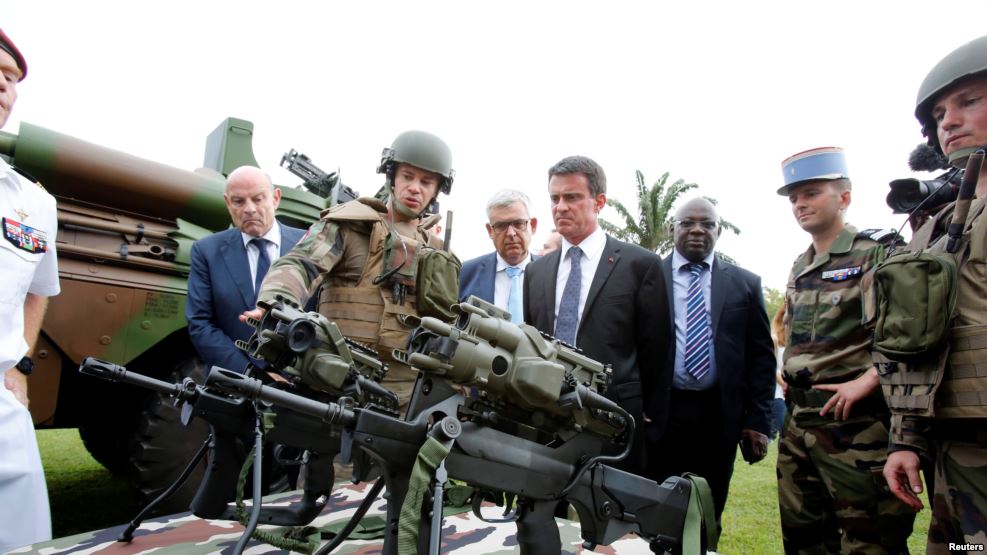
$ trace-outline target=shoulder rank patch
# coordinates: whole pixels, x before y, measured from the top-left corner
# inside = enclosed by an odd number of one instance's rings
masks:
[[[894,241],[898,234],[895,230],[882,229],[878,229],[869,229],[863,230],[858,233],[858,237],[865,238],[878,242],[887,243]]]
[[[855,266],[846,268],[824,271],[821,275],[821,279],[829,281],[842,281],[861,275],[862,266]]]
[[[38,187],[43,190],[45,190],[44,186],[32,175],[23,169],[16,166],[11,166],[14,171],[18,173],[32,183],[33,183]]]
[[[2,220],[4,238],[16,247],[22,250],[33,253],[45,253],[47,250],[47,233],[18,222],[5,217]]]

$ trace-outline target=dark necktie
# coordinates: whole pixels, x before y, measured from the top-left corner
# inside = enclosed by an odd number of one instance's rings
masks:
[[[702,287],[702,273],[706,264],[698,263],[691,263],[684,266],[691,274],[687,298],[686,313],[686,346],[684,364],[686,372],[697,380],[701,380],[709,373],[711,364],[710,355],[710,331],[709,320]]]
[[[580,261],[583,253],[579,247],[571,247],[567,254],[570,260],[570,271],[563,292],[559,308],[555,332],[555,337],[571,345],[576,345],[576,335],[579,319],[578,309],[579,305],[581,288],[581,276]]]
[[[269,241],[260,237],[251,239],[249,243],[258,249],[259,256],[258,257],[254,285],[254,289],[255,295],[259,294],[259,291],[264,278],[270,267],[270,259],[267,248]]]

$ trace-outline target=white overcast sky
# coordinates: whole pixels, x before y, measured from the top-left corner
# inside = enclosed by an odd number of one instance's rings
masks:
[[[719,199],[721,215],[742,228],[741,236],[725,235],[718,246],[773,287],[783,288],[792,261],[810,242],[794,221],[786,199],[774,193],[782,181],[780,162],[793,153],[820,146],[844,146],[854,187],[848,221],[860,227],[898,227],[904,217],[892,216],[884,201],[890,179],[910,176],[906,156],[923,139],[912,113],[918,86],[932,65],[957,46],[986,33],[987,1],[849,2],[396,2],[30,1],[3,0],[2,26],[26,55],[30,71],[6,130],[15,133],[21,120],[187,170],[202,165],[205,137],[228,115],[255,123],[254,150],[259,163],[282,185],[300,182],[278,166],[282,153],[295,147],[327,170],[341,168],[345,183],[369,195],[382,183],[374,172],[381,150],[398,133],[411,127],[433,131],[451,144],[457,176],[451,199],[442,198],[442,208],[455,210],[453,248],[464,260],[493,250],[483,228],[485,202],[498,188],[511,187],[528,191],[541,224],[534,243],[539,246],[552,226],[546,189],[546,169],[565,155],[584,153],[606,168],[610,196],[635,205],[634,170],[641,169],[650,183],[664,173],[700,184],[699,193]]]

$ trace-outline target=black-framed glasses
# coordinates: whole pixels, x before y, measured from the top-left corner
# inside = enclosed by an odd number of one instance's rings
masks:
[[[684,229],[691,229],[697,226],[700,226],[707,231],[711,231],[716,229],[718,222],[706,220],[701,221],[687,220],[676,220],[674,223]]]
[[[490,225],[496,233],[505,233],[509,227],[520,233],[526,230],[530,220],[528,219],[519,219],[517,220],[492,223]]]

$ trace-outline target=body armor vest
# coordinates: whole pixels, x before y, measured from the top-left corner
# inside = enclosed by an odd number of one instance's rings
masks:
[[[956,418],[987,418],[987,235],[987,217],[983,213],[987,199],[979,199],[971,206],[961,248],[953,256],[944,253],[945,235],[938,238],[929,247],[933,228],[944,229],[952,215],[953,204],[941,211],[915,234],[910,245],[911,250],[926,250],[954,257],[958,267],[957,284],[958,298],[953,323],[946,346],[936,356],[909,363],[894,363],[874,356],[880,367],[890,364],[893,370],[889,373],[882,370],[881,382],[888,404],[894,412],[921,417]]]
[[[407,321],[408,317],[417,316],[414,288],[416,253],[420,244],[428,240],[424,231],[417,230],[418,237],[409,237],[399,234],[397,230],[391,231],[380,209],[358,202],[344,204],[347,209],[333,210],[324,218],[346,230],[346,248],[367,248],[366,262],[359,276],[327,276],[319,298],[318,311],[336,323],[342,333],[350,338],[378,349],[380,358],[394,365],[393,349],[406,349],[409,332],[415,327],[415,323]],[[375,279],[398,266],[400,270],[387,279],[375,283]],[[367,246],[349,243],[353,241],[363,243]]]

